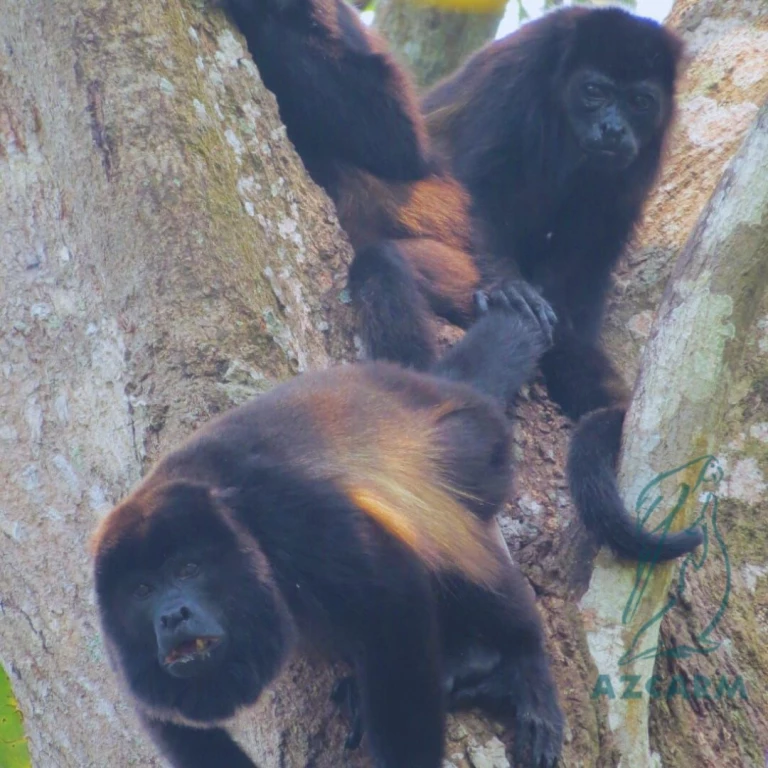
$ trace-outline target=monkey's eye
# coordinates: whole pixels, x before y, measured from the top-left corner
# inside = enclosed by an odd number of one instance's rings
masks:
[[[198,575],[200,570],[198,565],[193,562],[189,562],[182,566],[177,573],[178,577],[184,579],[188,578],[192,578]]]
[[[636,93],[631,96],[630,102],[633,109],[640,112],[648,111],[654,105],[654,100],[652,96],[644,93]]]
[[[151,586],[145,583],[141,583],[133,591],[133,595],[135,599],[141,600],[146,599],[151,593],[153,591]]]
[[[596,101],[605,99],[607,94],[605,88],[595,83],[585,83],[582,89],[584,96],[591,101]]]

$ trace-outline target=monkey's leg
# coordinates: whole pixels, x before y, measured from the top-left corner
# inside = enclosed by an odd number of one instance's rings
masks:
[[[250,52],[266,85],[276,96],[281,116],[291,138],[305,162],[308,156],[325,155],[364,169],[383,179],[409,181],[423,178],[428,171],[427,144],[415,97],[407,77],[387,54],[382,44],[368,33],[354,10],[341,0],[220,0],[244,35]]]
[[[450,708],[480,707],[502,719],[511,718],[515,727],[515,752],[517,764],[548,768],[556,764],[562,747],[564,721],[543,643],[540,620],[530,590],[518,568],[510,562],[505,581],[492,592],[465,582],[447,584],[440,606],[440,612],[447,669],[453,670],[454,679],[446,682],[452,689],[448,692]],[[500,657],[494,665],[496,653]]]
[[[409,263],[418,285],[433,312],[453,324],[466,329],[475,318],[476,310],[474,295],[480,284],[481,276],[473,257],[465,251],[435,239],[425,237],[405,239],[396,241],[404,259]]]
[[[368,355],[373,359],[386,359],[419,369],[427,369],[435,359],[435,341],[430,319],[431,311],[454,323],[466,327],[474,314],[473,293],[480,277],[470,255],[434,240],[424,239],[383,240],[359,250],[356,254],[349,272],[349,287],[358,317],[358,323]]]
[[[225,730],[218,728],[193,728],[141,717],[146,729],[158,748],[175,768],[210,768],[214,766],[227,766],[227,768],[257,768],[255,763],[245,754]]]
[[[435,356],[435,339],[429,316],[429,305],[419,289],[414,272],[404,257],[398,241],[384,241],[357,252],[349,270],[348,284],[357,317],[357,324],[368,356],[372,359],[388,360],[419,369],[428,368]]]

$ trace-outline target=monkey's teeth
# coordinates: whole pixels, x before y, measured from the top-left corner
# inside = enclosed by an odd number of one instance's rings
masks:
[[[193,660],[201,654],[207,654],[211,647],[215,643],[215,638],[198,637],[193,641],[189,641],[181,644],[170,651],[166,658],[166,663],[169,664],[176,662],[180,662],[185,663]]]

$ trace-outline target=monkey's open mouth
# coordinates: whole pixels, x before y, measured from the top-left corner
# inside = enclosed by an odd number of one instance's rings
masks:
[[[166,656],[164,660],[166,665],[189,662],[201,659],[208,655],[221,642],[221,638],[217,637],[213,637],[203,636],[184,641],[172,649]]]

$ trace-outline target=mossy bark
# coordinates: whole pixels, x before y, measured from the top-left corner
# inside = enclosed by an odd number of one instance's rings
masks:
[[[377,0],[374,26],[386,38],[399,61],[408,67],[420,87],[425,89],[441,78],[451,73],[474,51],[493,38],[505,9],[483,13],[470,13],[451,11],[409,0]]]
[[[86,540],[97,521],[136,481],[154,459],[206,418],[304,369],[354,357],[342,296],[350,251],[329,200],[307,178],[277,116],[275,103],[220,13],[206,19],[188,3],[90,0],[8,0],[0,3],[3,26],[0,45],[0,343],[0,440],[3,456],[0,489],[0,663],[9,672],[25,721],[34,766],[160,765],[107,670],[94,611]],[[294,765],[302,759],[280,726],[280,712],[263,717],[264,733],[250,725],[247,738],[266,765],[272,748]],[[309,677],[303,705],[321,701],[313,728],[325,735],[327,673]],[[288,698],[277,691],[264,706],[279,709]]]

